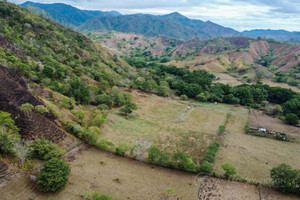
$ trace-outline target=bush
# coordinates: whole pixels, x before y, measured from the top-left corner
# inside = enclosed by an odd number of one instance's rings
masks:
[[[44,138],[36,140],[31,144],[33,148],[33,157],[42,160],[47,160],[52,158],[55,157],[57,158],[65,154],[65,151],[61,149],[55,144],[49,141]]]
[[[151,163],[157,163],[157,162],[159,159],[161,155],[161,151],[155,146],[154,145],[150,147],[148,151],[148,161]]]
[[[205,161],[201,164],[200,168],[200,172],[207,174],[210,174],[212,172],[213,168],[213,164],[206,161]]]
[[[41,105],[37,105],[35,108],[35,109],[38,113],[42,115],[49,112],[49,111],[45,106]]]
[[[297,115],[293,113],[288,113],[290,114],[286,114],[286,120],[288,124],[293,125],[297,124],[299,119],[298,120],[298,116]]]
[[[89,199],[94,200],[113,200],[113,198],[109,195],[104,195],[97,193],[92,193],[94,194],[89,194],[88,197]]]
[[[160,96],[164,96],[165,97],[169,96],[170,92],[170,88],[166,86],[159,86],[158,89],[158,95]]]
[[[96,143],[96,147],[101,149],[103,150],[112,151],[114,148],[115,147],[113,143],[110,141],[106,139],[102,139],[101,141]]]
[[[225,131],[225,126],[224,125],[220,125],[218,131],[218,135],[222,135]]]
[[[126,144],[122,143],[116,148],[116,152],[118,155],[125,156],[126,152],[128,152],[130,150],[130,146]]]
[[[188,97],[185,95],[181,95],[180,98],[180,100],[184,100],[184,101],[188,100]]]
[[[273,181],[274,185],[279,191],[284,192],[294,192],[296,188],[297,182],[298,180],[299,182],[299,172],[296,170],[292,169],[289,165],[285,164],[282,164],[278,166],[271,169],[270,174],[271,177]]]
[[[204,160],[210,163],[214,163],[216,155],[217,151],[218,153],[218,148],[220,147],[220,143],[219,142],[215,142],[211,144],[210,144],[207,149],[207,151],[204,156]]]
[[[44,163],[40,173],[40,176],[38,178],[37,185],[39,190],[45,192],[58,192],[62,190],[66,185],[68,181],[68,177],[70,174],[71,170],[69,165],[64,162],[64,161],[57,158],[52,158],[52,159]]]
[[[221,166],[224,171],[225,171],[224,175],[226,179],[228,179],[232,176],[236,174],[236,170],[234,166],[231,165],[226,163],[227,164],[224,164]]]

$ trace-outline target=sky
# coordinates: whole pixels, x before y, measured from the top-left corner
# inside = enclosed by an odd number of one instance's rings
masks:
[[[81,9],[92,10],[99,10],[103,11],[114,10],[118,11],[122,14],[130,14],[139,13],[156,14],[158,15],[171,13],[176,11],[192,19],[199,19],[205,21],[209,20],[215,23],[228,27],[233,28],[239,31],[255,29],[284,29],[290,31],[300,31],[300,0],[33,0],[31,1],[42,3],[65,3]],[[19,4],[26,2],[23,0],[12,0],[10,1]]]

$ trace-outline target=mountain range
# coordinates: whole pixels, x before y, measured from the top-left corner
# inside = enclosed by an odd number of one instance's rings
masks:
[[[26,2],[20,5],[26,8],[29,6],[41,9],[45,11],[47,13],[55,20],[62,24],[70,25],[74,26],[78,26],[83,23],[95,17],[112,16],[117,16],[121,15],[119,12],[115,11],[111,11],[105,12],[101,11],[81,10],[72,6],[61,3],[46,4],[27,1],[28,2]]]
[[[81,31],[88,31],[105,32],[113,30],[119,32],[141,34],[147,36],[165,36],[176,39],[189,40],[196,38],[203,40],[218,37],[245,36],[257,38],[257,37],[272,38],[277,40],[286,41],[297,43],[300,43],[300,32],[291,32],[283,30],[254,30],[239,32],[233,29],[216,24],[210,21],[205,22],[200,20],[190,19],[177,12],[165,15],[134,14],[130,15],[123,15],[116,11],[102,12],[104,11],[97,11],[81,10],[72,6],[61,3],[48,4],[36,3],[28,1],[20,5],[26,7],[30,6],[42,9],[57,21],[65,25],[75,26],[75,29]]]

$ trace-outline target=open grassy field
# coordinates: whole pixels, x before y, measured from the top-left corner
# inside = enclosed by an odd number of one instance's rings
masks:
[[[149,199],[157,200],[164,199],[168,196],[167,189],[172,188],[175,193],[171,196],[181,199],[191,200],[197,198],[198,185],[194,184],[195,175],[174,170],[157,167],[153,168],[149,165],[142,162],[136,161],[122,157],[112,155],[94,148],[88,148],[75,156],[76,159],[69,163],[72,169],[69,183],[64,190],[57,194],[44,194],[37,192],[34,185],[30,180],[27,174],[13,180],[4,187],[0,189],[1,200],[27,200],[31,198],[37,200],[82,200],[81,195],[85,195],[90,192],[98,192],[101,194],[110,194],[119,200],[132,199],[136,200]]]
[[[127,119],[120,115],[117,110],[112,111],[107,118],[107,123],[101,131],[104,137],[116,144],[123,143],[133,144],[138,140],[143,140],[155,145],[162,150],[169,153],[184,152],[190,154],[194,161],[200,163],[208,145],[216,139],[217,135],[218,127],[224,123],[226,114],[230,108],[226,106],[219,108],[210,103],[206,106],[198,104],[198,105],[186,102],[181,102],[177,100],[173,100],[143,93],[135,92],[135,97],[134,101],[138,104],[138,109],[130,119]],[[190,110],[186,109],[190,106]]]
[[[225,163],[229,163],[235,166],[237,170],[237,175],[245,178],[248,180],[263,183],[269,183],[270,179],[270,169],[282,163],[290,164],[294,168],[299,169],[300,167],[299,157],[300,153],[300,144],[281,141],[248,135],[244,133],[244,129],[249,117],[249,113],[245,114],[233,113],[228,123],[225,136],[222,147],[219,150],[215,164],[215,170],[219,173],[223,173],[221,165]]]
[[[74,155],[74,158],[68,162],[72,169],[68,185],[64,190],[57,194],[45,194],[37,191],[35,183],[31,181],[28,174],[17,176],[2,188],[0,188],[0,192],[1,200],[26,200],[30,199],[41,200],[84,200],[86,195],[89,193],[97,192],[101,194],[109,194],[120,200],[132,199],[137,200],[188,200],[205,199],[228,200],[237,199],[258,200],[259,196],[258,189],[260,189],[262,199],[269,200],[294,200],[298,199],[297,197],[284,195],[268,188],[259,188],[253,185],[208,177],[203,177],[175,170],[158,167],[151,168],[153,166],[141,162],[118,156],[112,155],[94,148],[83,147],[83,149]],[[171,188],[174,192],[174,195],[166,192]]]

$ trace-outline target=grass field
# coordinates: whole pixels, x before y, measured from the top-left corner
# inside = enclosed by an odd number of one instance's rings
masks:
[[[226,106],[222,107],[210,103],[206,104],[198,105],[186,102],[182,102],[175,100],[171,100],[153,95],[147,95],[143,93],[135,93],[135,101],[139,108],[129,120],[118,114],[118,110],[115,110],[110,113],[107,118],[107,123],[101,131],[104,137],[116,144],[123,143],[133,144],[138,140],[148,141],[155,145],[162,150],[169,153],[184,152],[189,153],[195,162],[201,162],[204,154],[208,145],[216,139],[219,126],[224,123],[227,111],[231,108]],[[186,109],[190,106],[190,110]]]
[[[27,174],[13,180],[0,190],[0,195],[2,200],[27,200],[31,198],[37,200],[83,200],[81,196],[91,192],[98,192],[101,194],[109,194],[120,200],[131,199],[135,200],[144,199],[151,199],[156,200],[165,199],[168,195],[167,189],[171,188],[174,192],[174,199],[192,200],[196,198],[199,185],[194,184],[195,175],[174,170],[157,167],[153,168],[149,165],[142,162],[131,160],[123,157],[115,156],[94,148],[88,148],[77,155],[75,160],[69,162],[72,170],[69,182],[66,188],[58,194],[44,194],[37,192],[33,184],[30,180]]]
[[[290,164],[295,170],[300,168],[299,156],[300,154],[300,144],[281,141],[272,139],[253,136],[245,134],[244,129],[245,125],[249,118],[249,114],[243,114],[233,113],[229,121],[222,147],[218,153],[215,164],[215,168],[218,173],[222,173],[221,165],[225,163],[229,163],[235,166],[237,170],[237,175],[247,179],[248,180],[263,183],[269,183],[270,179],[270,169],[282,163]]]

